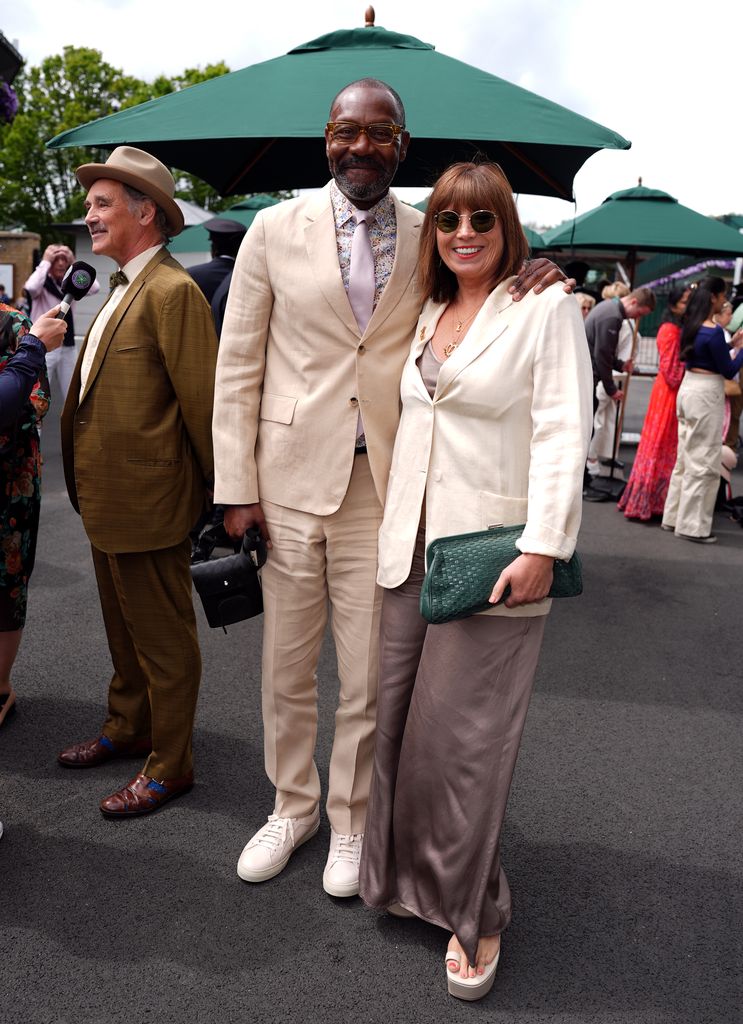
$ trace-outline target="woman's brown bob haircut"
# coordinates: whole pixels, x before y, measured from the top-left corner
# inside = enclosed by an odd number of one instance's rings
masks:
[[[457,212],[487,210],[496,213],[502,229],[504,245],[502,259],[494,275],[492,286],[517,273],[528,254],[528,243],[520,223],[510,184],[499,166],[492,163],[459,162],[451,166],[438,178],[430,197],[422,228],[419,262],[419,282],[424,300],[430,298],[437,302],[450,302],[458,290],[456,275],[440,260],[437,247],[435,214],[445,210],[452,210]]]

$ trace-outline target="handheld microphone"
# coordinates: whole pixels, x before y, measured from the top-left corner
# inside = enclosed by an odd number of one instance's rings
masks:
[[[64,296],[61,302],[61,308],[56,318],[63,320],[69,310],[73,301],[81,299],[88,293],[96,278],[96,269],[83,261],[76,261],[70,266],[65,274],[60,286]]]

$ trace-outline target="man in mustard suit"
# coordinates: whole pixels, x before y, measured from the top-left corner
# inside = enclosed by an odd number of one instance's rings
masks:
[[[189,532],[204,504],[205,484],[212,476],[211,418],[217,341],[209,308],[198,286],[169,254],[163,243],[183,229],[183,217],[174,199],[174,180],[167,168],[147,152],[119,146],[104,164],[88,164],[77,169],[78,180],[87,189],[86,218],[95,254],[110,256],[121,269],[112,276],[112,292],[87,334],[62,415],[62,448],[68,493],[90,539],[103,616],[114,669],[108,695],[108,713],[99,737],[62,750],[57,760],[67,768],[90,768],[114,758],[149,754],[141,773],[99,805],[104,816],[125,817],[149,813],[193,786],[191,743],[201,664],[191,593]]]
[[[220,344],[215,395],[215,501],[226,505],[225,526],[234,539],[256,524],[272,544],[262,578],[265,611],[262,686],[265,768],[276,789],[274,813],[245,847],[238,862],[238,875],[246,881],[261,882],[281,872],[295,848],[315,834],[319,825],[320,782],[314,760],[317,720],[316,669],[329,607],[337,654],[340,688],[329,774],[327,810],[332,836],[322,884],[330,895],[345,897],[356,894],[373,754],[380,598],[376,583],[377,540],[399,412],[400,377],[421,305],[415,282],[421,213],[397,200],[388,188],[410,142],[401,97],[387,84],[367,78],[344,88],[332,103],[324,140],[333,181],[320,192],[260,211],[247,235],[236,261]],[[549,263],[550,279],[564,276]]]

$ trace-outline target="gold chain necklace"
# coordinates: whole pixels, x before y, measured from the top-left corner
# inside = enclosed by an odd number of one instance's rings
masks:
[[[444,352],[445,358],[449,358],[459,346],[462,340],[460,336],[464,326],[474,317],[481,307],[481,305],[475,308],[470,314],[462,319],[458,318],[455,313],[454,317],[457,322],[452,340],[444,347]]]

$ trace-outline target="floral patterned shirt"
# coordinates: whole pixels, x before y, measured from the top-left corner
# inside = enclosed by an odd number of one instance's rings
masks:
[[[377,305],[391,274],[394,261],[396,245],[396,220],[394,202],[389,191],[370,211],[375,217],[369,228],[369,232],[375,271],[375,286],[374,309]],[[351,247],[355,226],[354,216],[356,209],[352,204],[340,191],[333,180],[330,187],[330,192],[335,222],[338,257],[344,288],[348,291],[351,251]]]

